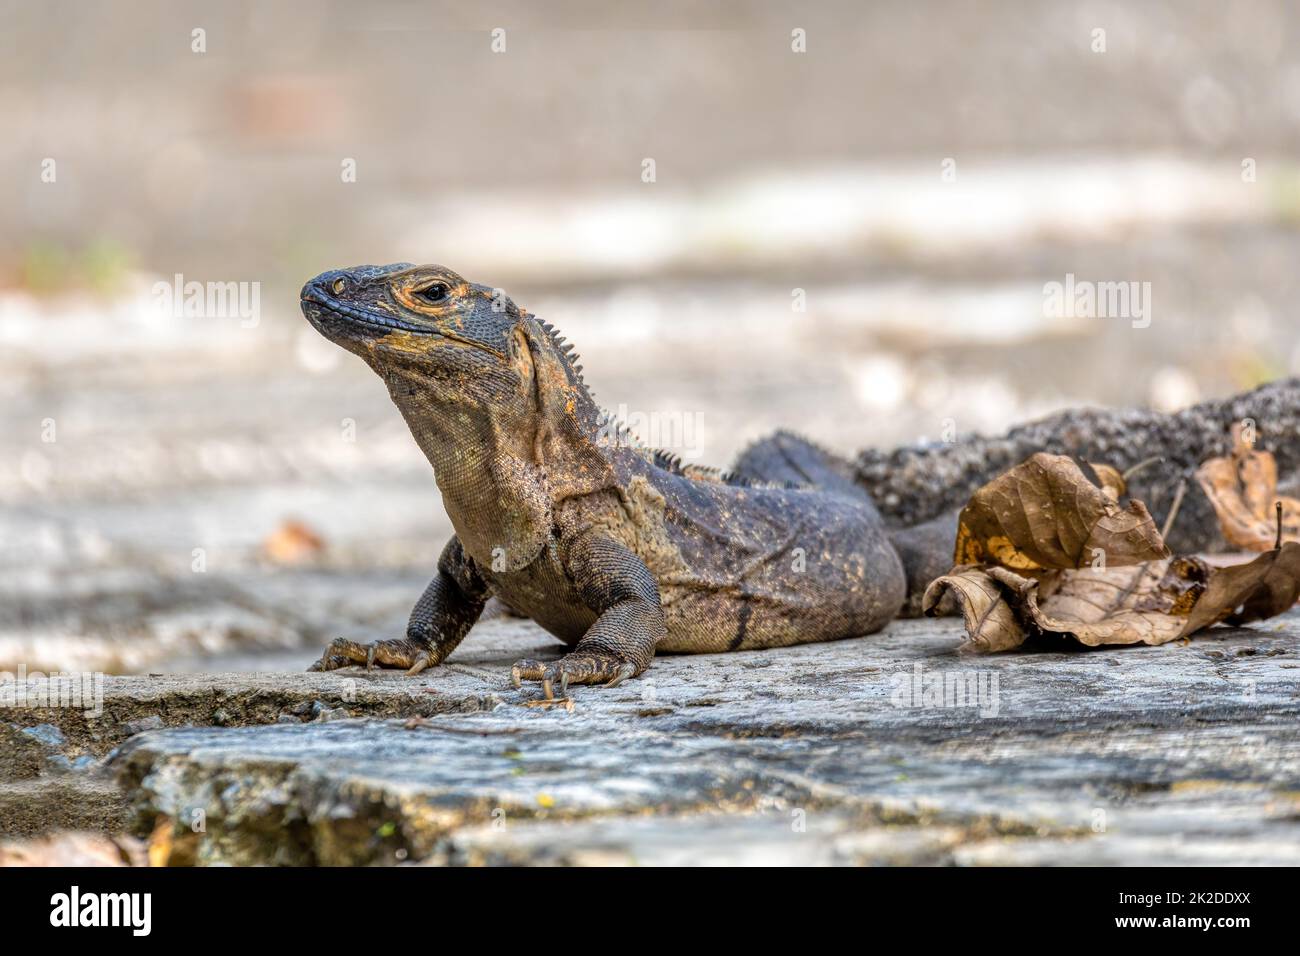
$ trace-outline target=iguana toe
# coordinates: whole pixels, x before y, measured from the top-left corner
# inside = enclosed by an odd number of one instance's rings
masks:
[[[344,638],[333,640],[320,659],[310,667],[309,671],[329,671],[356,664],[371,670],[377,665],[382,668],[396,668],[405,669],[409,675],[414,675],[437,662],[430,650],[408,639],[384,640],[363,644]]]
[[[607,652],[596,650],[575,651],[548,665],[532,660],[521,660],[512,667],[512,682],[516,688],[520,688],[524,680],[541,682],[544,696],[547,700],[555,699],[554,688],[558,681],[561,698],[567,697],[569,684],[599,684],[609,687],[614,687],[636,674],[638,669],[634,663],[623,660]]]
[[[547,667],[542,663],[531,659],[523,659],[513,665],[511,673],[512,684],[517,689],[522,689],[522,680],[541,681]]]

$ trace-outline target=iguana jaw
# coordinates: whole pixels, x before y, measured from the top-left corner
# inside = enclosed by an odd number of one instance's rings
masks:
[[[308,286],[301,292],[300,305],[304,314],[322,334],[334,341],[344,338],[358,337],[372,340],[374,331],[383,334],[399,331],[438,338],[481,350],[503,359],[505,354],[489,345],[458,336],[444,329],[435,329],[413,323],[395,315],[386,315],[347,304]],[[338,327],[331,327],[325,319],[335,319]],[[358,324],[363,329],[355,329]]]

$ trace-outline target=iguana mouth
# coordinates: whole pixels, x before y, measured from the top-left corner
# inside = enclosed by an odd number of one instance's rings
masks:
[[[440,330],[414,324],[393,316],[382,316],[337,301],[333,301],[314,293],[303,293],[300,298],[302,303],[310,304],[336,317],[356,322],[377,329],[389,331],[401,331],[442,338],[485,351],[497,357],[504,357],[499,351],[481,343]]]

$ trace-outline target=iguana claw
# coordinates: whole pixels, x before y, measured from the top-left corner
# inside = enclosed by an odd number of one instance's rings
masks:
[[[629,677],[635,676],[636,672],[636,668],[634,664],[630,663],[625,663],[619,669],[613,678],[603,686],[610,687],[616,687]]]

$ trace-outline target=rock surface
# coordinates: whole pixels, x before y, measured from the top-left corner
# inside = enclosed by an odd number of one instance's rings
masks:
[[[899,621],[875,637],[774,651],[659,658],[646,678],[612,689],[576,688],[571,706],[535,706],[535,690],[508,687],[508,664],[519,656],[556,656],[562,648],[527,622],[504,619],[482,624],[447,664],[411,679],[394,672],[109,679],[107,698],[137,701],[132,714],[157,713],[168,726],[132,737],[109,759],[139,835],[153,833],[153,858],[178,863],[753,863],[1300,863],[1299,613],[1293,612],[1256,629],[1218,629],[1183,645],[1082,651],[1054,644],[996,657],[962,653],[957,621]],[[228,727],[200,726],[220,697],[247,702]],[[111,741],[71,718],[59,726],[70,741]],[[357,715],[338,720],[311,717],[315,699]]]
[[[113,834],[126,826],[126,796],[105,771],[105,756],[129,739],[146,732],[178,727],[228,727],[325,721],[365,717],[409,717],[492,707],[499,698],[470,689],[461,696],[453,691],[430,693],[421,685],[360,679],[347,674],[289,673],[154,675],[103,678],[101,697],[72,707],[30,706],[0,708],[0,837],[30,837],[61,830],[87,830]],[[300,671],[305,664],[294,659],[289,665]]]

